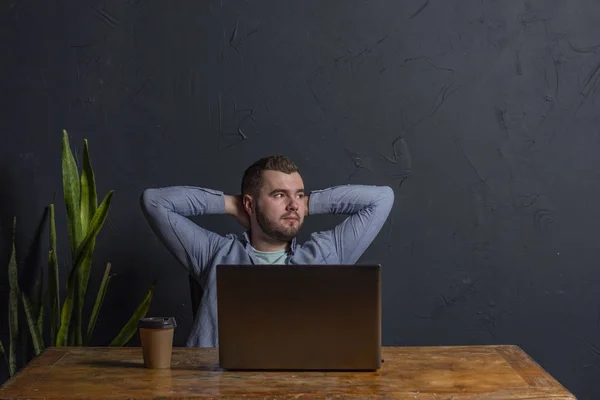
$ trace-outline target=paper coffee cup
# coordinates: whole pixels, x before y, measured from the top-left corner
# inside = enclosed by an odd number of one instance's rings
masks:
[[[138,324],[145,368],[158,369],[170,368],[172,351],[174,329],[176,325],[175,319],[171,317],[151,317],[139,319]]]

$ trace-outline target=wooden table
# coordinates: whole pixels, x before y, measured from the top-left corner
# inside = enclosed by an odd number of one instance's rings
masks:
[[[143,368],[141,348],[50,348],[32,361],[0,389],[0,399],[163,399],[240,398],[300,399],[309,398],[391,398],[411,400],[526,399],[566,400],[575,398],[517,346],[458,346],[454,347],[383,347],[384,365],[376,372],[241,372],[223,371],[218,367],[218,349],[174,348],[171,370],[151,370]]]

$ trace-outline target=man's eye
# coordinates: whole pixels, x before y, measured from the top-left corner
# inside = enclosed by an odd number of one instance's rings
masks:
[[[283,195],[280,193],[278,193],[273,196],[275,197],[280,197]]]
[[[304,197],[304,193],[300,193],[296,196],[298,196],[298,198],[303,198]]]

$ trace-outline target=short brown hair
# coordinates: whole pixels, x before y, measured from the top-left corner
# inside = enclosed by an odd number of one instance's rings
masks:
[[[282,155],[275,155],[262,158],[258,160],[248,167],[244,173],[241,186],[241,191],[242,195],[249,194],[254,197],[257,196],[263,184],[263,179],[262,172],[266,170],[270,170],[282,172],[288,174],[298,172],[297,166],[288,158]]]

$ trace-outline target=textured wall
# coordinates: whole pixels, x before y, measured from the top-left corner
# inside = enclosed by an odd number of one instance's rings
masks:
[[[114,273],[95,341],[104,345],[116,334],[153,279],[160,281],[151,314],[175,316],[178,320],[177,345],[183,345],[191,319],[186,273],[152,235],[138,206],[138,196],[145,187],[181,184],[208,186],[237,193],[243,169],[255,159],[270,153],[284,153],[297,161],[309,189],[347,183],[390,184],[396,191],[396,203],[387,225],[360,261],[384,264],[383,337],[385,345],[422,345],[510,343],[519,345],[582,400],[599,398],[600,349],[597,242],[600,160],[597,90],[600,83],[600,4],[595,0],[499,1],[495,0],[309,1],[54,1],[8,0],[1,4],[2,104],[0,159],[0,262],[6,265],[12,216],[19,218],[18,246],[24,284],[30,280],[32,269],[45,261],[47,226],[40,225],[47,203],[57,202],[61,266],[68,263],[60,174],[60,131],[67,128],[79,153],[84,138],[89,138],[100,194],[116,189],[111,216],[98,241],[92,290],[96,291],[105,262],[112,261]],[[220,233],[240,230],[230,218],[212,215],[201,222]],[[312,230],[328,228],[340,219],[322,216],[308,219],[303,238]],[[6,326],[6,273],[2,268],[0,326]],[[33,240],[39,230],[44,240],[39,244]]]

